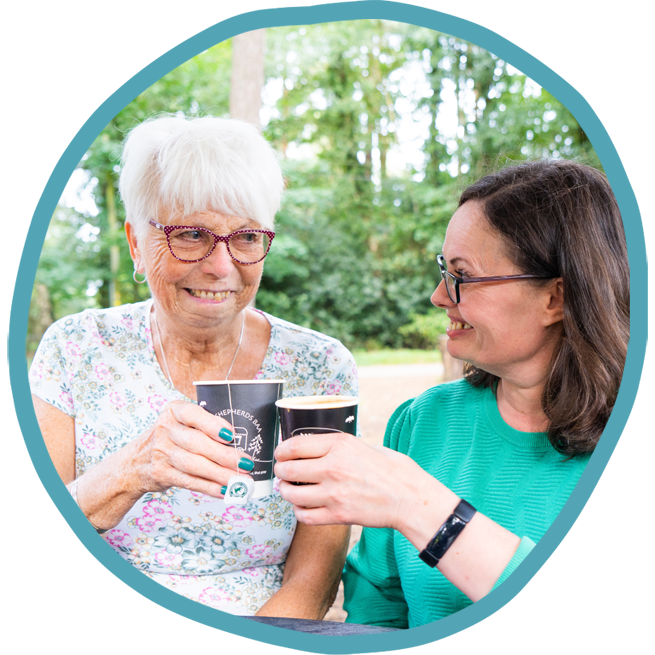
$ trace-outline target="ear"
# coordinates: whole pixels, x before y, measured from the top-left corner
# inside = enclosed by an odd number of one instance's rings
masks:
[[[129,247],[130,253],[135,265],[135,270],[140,273],[144,273],[146,270],[142,270],[140,253],[137,239],[134,227],[130,222],[125,222],[124,227]]]
[[[545,302],[544,325],[547,326],[563,321],[563,307],[564,301],[563,282],[562,278],[556,278],[544,289],[545,293]]]

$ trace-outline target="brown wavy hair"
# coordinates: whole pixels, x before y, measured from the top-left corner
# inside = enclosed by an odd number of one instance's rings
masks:
[[[629,268],[623,224],[615,197],[605,176],[594,168],[572,161],[551,160],[530,162],[514,165],[482,178],[464,191],[459,201],[459,206],[471,200],[479,201],[490,225],[505,241],[508,255],[522,273],[562,279],[564,294],[563,331],[551,362],[542,398],[542,407],[549,421],[548,436],[556,450],[569,457],[593,451],[612,411],[623,373],[629,338]],[[474,387],[495,387],[499,378],[467,363],[464,376]],[[543,280],[529,280],[534,284],[544,284]]]

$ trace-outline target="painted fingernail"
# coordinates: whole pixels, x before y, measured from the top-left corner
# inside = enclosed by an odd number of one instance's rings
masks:
[[[252,471],[254,467],[254,462],[244,457],[242,457],[239,462],[238,467],[238,468],[242,469],[246,471]]]
[[[219,437],[224,440],[230,442],[232,441],[234,437],[233,432],[225,428],[221,428],[218,434]]]
[[[220,491],[221,495],[225,495],[225,494],[227,490],[227,486],[222,486]]]

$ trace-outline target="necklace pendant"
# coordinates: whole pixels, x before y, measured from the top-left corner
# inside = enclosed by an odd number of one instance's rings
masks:
[[[239,475],[235,475],[230,478],[227,485],[227,490],[223,499],[228,506],[235,505],[244,505],[251,501],[254,490],[254,480],[249,477]]]

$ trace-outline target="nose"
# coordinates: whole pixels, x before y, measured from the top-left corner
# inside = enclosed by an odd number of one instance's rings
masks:
[[[218,278],[225,278],[236,269],[236,263],[229,254],[225,243],[219,242],[210,256],[201,262],[201,267],[204,272],[215,276]]]
[[[437,287],[433,293],[430,299],[432,304],[437,307],[445,309],[451,308],[456,305],[452,301],[448,295],[446,288],[445,282],[442,280]]]

